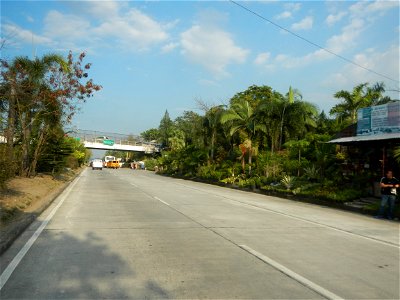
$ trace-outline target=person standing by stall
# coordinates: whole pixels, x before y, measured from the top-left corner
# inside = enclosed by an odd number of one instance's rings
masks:
[[[380,182],[381,192],[381,202],[379,210],[376,218],[383,218],[386,207],[388,204],[388,211],[387,218],[391,220],[393,219],[393,215],[395,204],[397,192],[397,188],[399,188],[400,184],[399,180],[394,177],[392,170],[388,170],[385,177],[382,177]]]

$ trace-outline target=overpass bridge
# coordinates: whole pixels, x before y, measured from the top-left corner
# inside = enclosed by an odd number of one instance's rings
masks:
[[[159,145],[153,142],[148,142],[144,141],[142,137],[138,136],[114,133],[96,131],[84,130],[78,129],[80,130],[66,130],[68,136],[70,136],[80,140],[84,145],[87,149],[112,150],[123,151],[142,152],[148,154],[157,153],[161,151]]]

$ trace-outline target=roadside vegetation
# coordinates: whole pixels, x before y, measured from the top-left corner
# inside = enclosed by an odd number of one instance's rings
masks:
[[[87,77],[91,66],[91,63],[84,63],[85,53],[81,53],[78,57],[74,57],[71,52],[65,57],[55,54],[49,54],[31,59],[24,57],[16,57],[10,60],[0,59],[1,70],[0,85],[0,144],[0,187],[4,188],[6,181],[16,176],[27,177],[34,177],[38,172],[50,173],[55,176],[67,168],[75,168],[83,164],[90,156],[90,152],[83,147],[82,143],[68,136],[63,128],[72,118],[81,104],[95,92],[102,88]]]
[[[319,111],[315,105],[306,101],[298,90],[289,87],[285,96],[268,86],[253,86],[233,96],[226,105],[209,105],[198,99],[197,103],[203,114],[187,110],[173,121],[166,110],[158,128],[152,128],[142,133],[142,137],[148,141],[156,141],[162,145],[163,150],[159,157],[146,159],[146,167],[160,173],[236,187],[261,190],[266,193],[309,198],[341,203],[368,195],[371,178],[379,178],[375,170],[366,170],[362,173],[343,175],[341,165],[347,158],[347,153],[334,144],[325,143],[343,129],[357,122],[357,109],[387,103],[394,100],[384,96],[384,85],[379,82],[372,86],[364,82],[350,91],[339,91],[333,95],[340,102],[330,110],[328,117],[324,111]],[[398,150],[395,155],[400,157]]]
[[[111,152],[107,154],[124,158],[126,162],[137,160],[146,160],[146,168],[164,174],[195,179],[242,188],[259,189],[266,192],[317,198],[335,202],[343,202],[366,195],[370,179],[376,177],[375,170],[366,169],[363,173],[343,175],[341,166],[349,154],[336,145],[327,143],[339,132],[357,122],[357,110],[361,108],[396,101],[384,96],[385,88],[383,83],[370,84],[363,83],[356,86],[350,91],[339,91],[333,95],[339,102],[327,114],[303,98],[299,90],[289,87],[285,95],[268,86],[252,86],[232,96],[226,104],[216,105],[197,99],[197,104],[202,112],[186,111],[172,121],[167,110],[158,127],[147,130],[140,135],[144,140],[159,143],[163,150],[159,156],[152,157],[142,154]],[[67,168],[78,168],[90,158],[90,151],[84,148],[81,142],[70,137],[64,129],[81,105],[102,87],[89,80],[90,63],[84,63],[85,52],[75,58],[71,53],[66,57],[50,53],[39,58],[16,57],[10,60],[0,60],[1,73],[0,95],[0,185],[3,189],[7,180],[16,176],[33,177],[39,173],[47,173],[55,176]],[[395,149],[394,155],[400,161],[400,149]]]

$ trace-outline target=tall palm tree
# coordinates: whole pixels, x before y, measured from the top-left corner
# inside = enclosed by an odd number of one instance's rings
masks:
[[[219,106],[214,106],[208,109],[205,114],[204,119],[203,125],[206,132],[206,135],[208,139],[209,137],[210,149],[210,160],[211,162],[215,159],[214,158],[215,147],[217,139],[218,129],[220,125],[220,121],[221,117],[225,110],[225,106],[223,105],[217,105]]]
[[[288,105],[286,109],[286,112],[284,117],[283,130],[281,137],[286,139],[286,141],[289,139],[304,139],[305,134],[317,126],[318,109],[315,105],[306,101],[302,100],[300,101],[295,101]],[[282,146],[282,143],[279,144]]]
[[[307,129],[316,127],[316,120],[318,111],[315,105],[303,100],[300,92],[296,89],[289,88],[289,90],[285,97],[277,95],[272,102],[265,104],[261,104],[259,110],[264,112],[266,123],[273,137],[272,142],[273,147],[270,148],[280,150],[283,144],[283,140],[291,138],[298,139],[302,139]],[[268,113],[265,115],[265,110]]]
[[[254,148],[254,139],[258,131],[266,132],[266,125],[261,123],[249,102],[245,98],[241,98],[236,101],[230,108],[222,114],[221,119],[221,124],[230,123],[230,135],[232,136],[236,133],[240,133],[245,140],[243,144],[248,150],[249,175],[251,175],[251,167],[252,159]]]
[[[338,99],[343,99],[340,103],[335,105],[330,111],[330,114],[336,116],[336,118],[346,125],[349,124],[353,124],[357,122],[357,111],[362,108],[374,105],[382,104],[386,103],[390,101],[390,97],[384,97],[383,94],[385,90],[383,83],[377,83],[371,88],[368,83],[363,83],[354,87],[351,92],[343,90],[341,90],[335,93],[334,97]]]
[[[296,89],[292,89],[291,85],[289,88],[289,90],[286,96],[287,96],[285,100],[287,100],[282,103],[283,105],[282,113],[281,117],[280,134],[279,150],[282,146],[283,134],[283,130],[285,117],[286,115],[285,114],[287,107],[290,111],[291,106],[294,105],[295,100],[302,100],[302,96],[300,92]]]
[[[267,130],[266,134],[271,144],[271,153],[278,149],[280,133],[282,126],[282,114],[283,110],[284,98],[280,93],[274,92],[270,98],[260,102],[256,109],[257,118],[265,125]]]

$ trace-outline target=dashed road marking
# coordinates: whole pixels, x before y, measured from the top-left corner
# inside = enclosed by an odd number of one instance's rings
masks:
[[[159,201],[168,206],[169,206],[171,205],[161,199],[155,196],[154,195],[154,199],[155,199]]]
[[[343,299],[343,298],[329,291],[315,283],[298,274],[268,257],[260,253],[245,245],[239,245],[239,247],[256,257],[262,261],[269,265],[293,279],[314,291],[327,299],[334,300],[339,300]]]

